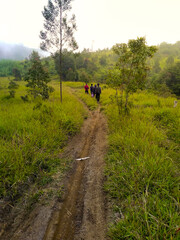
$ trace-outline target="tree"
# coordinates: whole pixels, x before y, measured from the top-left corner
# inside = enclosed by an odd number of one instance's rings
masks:
[[[113,48],[114,52],[118,55],[118,60],[115,67],[110,75],[108,83],[110,85],[114,85],[117,89],[121,90],[121,98],[123,95],[123,89],[125,92],[125,109],[127,112],[128,108],[128,104],[129,94],[138,90],[136,89],[143,89],[145,85],[145,83],[149,69],[150,69],[147,63],[148,58],[152,58],[154,53],[158,50],[155,46],[147,46],[146,43],[145,38],[141,37],[142,38],[137,38],[137,40],[129,40],[128,44],[122,43],[124,44],[116,44]]]
[[[30,93],[35,99],[37,96],[41,96],[43,100],[44,99],[48,99],[49,97],[49,92],[50,90],[47,84],[50,80],[48,71],[42,66],[39,54],[38,53],[38,52],[33,51],[31,55],[30,56],[30,61],[31,65],[25,77],[25,81],[29,82],[25,85],[29,88],[28,93]]]
[[[101,65],[105,66],[107,64],[106,59],[106,57],[104,56],[102,56],[99,61]]]
[[[153,72],[155,73],[159,73],[161,71],[160,62],[159,64],[159,59],[155,59],[154,65],[153,68]]]
[[[83,82],[88,83],[92,80],[91,75],[86,72],[85,69],[81,69],[79,72],[79,81]]]
[[[77,49],[77,44],[74,38],[74,32],[76,29],[75,15],[73,15],[69,20],[68,17],[67,12],[71,10],[71,4],[72,0],[48,0],[48,4],[47,7],[44,7],[44,11],[42,12],[44,19],[44,27],[45,31],[41,31],[40,33],[40,37],[42,40],[41,45],[41,49],[44,50],[50,50],[53,54],[58,51],[59,53],[59,67],[60,87],[60,93],[61,103],[62,101],[62,49],[65,48],[70,48],[73,50]]]
[[[119,69],[115,68],[109,71],[109,72],[107,84],[112,88],[114,88],[116,91],[115,100],[116,98],[116,103],[118,107],[118,109],[119,115],[122,111],[123,105],[123,93],[124,87],[123,83]],[[121,90],[120,98],[118,95],[118,90]]]
[[[12,79],[9,83],[9,86],[8,86],[10,97],[13,98],[15,97],[15,89],[16,89],[20,86],[13,80]]]
[[[172,92],[178,96],[180,96],[180,62],[177,62],[168,68],[163,71],[158,80],[159,85],[160,84],[164,84],[163,83],[167,85]]]
[[[63,80],[64,81],[72,81],[76,80],[77,70],[76,71],[76,66],[75,57],[73,53],[66,50],[65,49],[62,53],[62,69],[61,76]],[[55,67],[58,73],[59,73],[59,54],[57,53],[54,58],[55,62]],[[71,80],[69,78],[70,71],[71,73]],[[74,79],[73,77],[74,75]]]
[[[14,81],[21,81],[21,79],[22,79],[20,70],[16,69],[18,68],[13,68],[12,71],[14,77]]]
[[[172,66],[174,63],[174,57],[173,56],[169,56],[166,61],[166,63],[167,67]]]

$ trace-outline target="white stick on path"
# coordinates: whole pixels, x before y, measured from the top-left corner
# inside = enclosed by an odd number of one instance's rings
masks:
[[[81,158],[75,159],[79,161],[85,160],[91,158],[89,157],[83,157],[85,158]]]

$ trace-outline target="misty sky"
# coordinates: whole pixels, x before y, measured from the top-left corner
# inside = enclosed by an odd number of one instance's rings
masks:
[[[164,41],[168,43],[174,43],[180,40],[180,0],[74,0],[72,12],[76,15],[78,30],[75,36],[81,50],[84,48],[89,48],[94,50],[101,49],[108,47],[111,48],[114,44],[119,43],[126,42],[130,39],[134,39],[138,37],[145,36],[148,44],[150,45],[154,44],[156,45]],[[39,33],[43,28],[43,19],[42,14],[43,6],[47,4],[48,0],[0,0],[0,41],[11,43],[21,43],[29,47],[38,48],[40,43]]]

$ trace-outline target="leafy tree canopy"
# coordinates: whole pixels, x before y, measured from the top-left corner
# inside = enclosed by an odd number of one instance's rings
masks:
[[[147,78],[147,74],[150,68],[147,62],[148,58],[152,58],[157,49],[155,46],[147,46],[146,43],[145,38],[141,37],[136,40],[129,40],[128,44],[122,43],[124,44],[116,44],[113,48],[114,52],[118,55],[118,60],[114,69],[110,71],[109,76],[108,82],[107,82],[110,86],[115,88],[121,90],[121,100],[119,101],[116,92],[117,104],[120,105],[119,110],[119,114],[123,108],[123,91],[124,89],[126,98],[125,105],[125,110],[128,111],[128,98],[130,92],[134,92],[138,89],[143,89],[145,85],[145,82]]]
[[[180,62],[176,62],[176,63],[172,65],[163,71],[159,77],[158,81],[157,82],[161,84],[166,84],[172,92],[178,96],[180,96]]]
[[[44,99],[50,98],[49,97],[49,89],[47,84],[50,80],[49,74],[47,70],[42,65],[39,54],[36,52],[34,50],[30,56],[30,61],[31,65],[25,77],[25,81],[29,82],[25,85],[29,88],[28,92],[35,97],[40,96]]]
[[[118,68],[119,72],[118,75],[119,81],[119,85],[120,87],[123,83],[126,87],[126,92],[130,92],[135,91],[139,88],[142,89],[145,85],[145,81],[147,77],[147,73],[150,69],[148,64],[147,61],[148,58],[152,58],[154,53],[157,51],[157,47],[153,46],[147,46],[146,43],[145,38],[141,37],[142,38],[137,38],[137,40],[129,40],[128,44],[122,43],[124,44],[116,44],[113,48],[114,52],[118,55],[118,60],[115,67],[116,71]],[[118,72],[117,70],[116,73]]]

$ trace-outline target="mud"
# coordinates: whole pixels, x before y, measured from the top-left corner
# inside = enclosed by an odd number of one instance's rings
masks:
[[[94,239],[101,240],[106,240],[107,222],[106,197],[103,191],[103,184],[104,158],[107,148],[107,126],[106,121],[102,114],[99,107],[96,111],[89,113],[89,117],[85,121],[80,133],[70,141],[64,153],[65,157],[74,159],[74,163],[71,171],[64,181],[65,181],[65,193],[61,202],[57,201],[53,201],[46,206],[37,206],[16,228],[13,233],[5,235],[3,233],[4,238],[0,238],[4,240],[8,239],[19,240],[90,240]],[[82,161],[76,161],[75,158],[86,157],[90,157],[89,159]]]
[[[97,239],[102,240],[106,239],[106,213],[105,198],[102,187],[103,183],[104,156],[107,147],[106,134],[107,129],[105,120],[98,108],[85,123],[80,135],[73,141],[75,141],[73,145],[75,151],[74,155],[74,159],[89,156],[91,158],[83,161],[76,161],[75,171],[69,181],[67,194],[59,213],[54,213],[50,221],[43,240],[47,240],[54,239],[52,240],[66,239],[70,240],[77,239],[84,239],[88,240]]]

